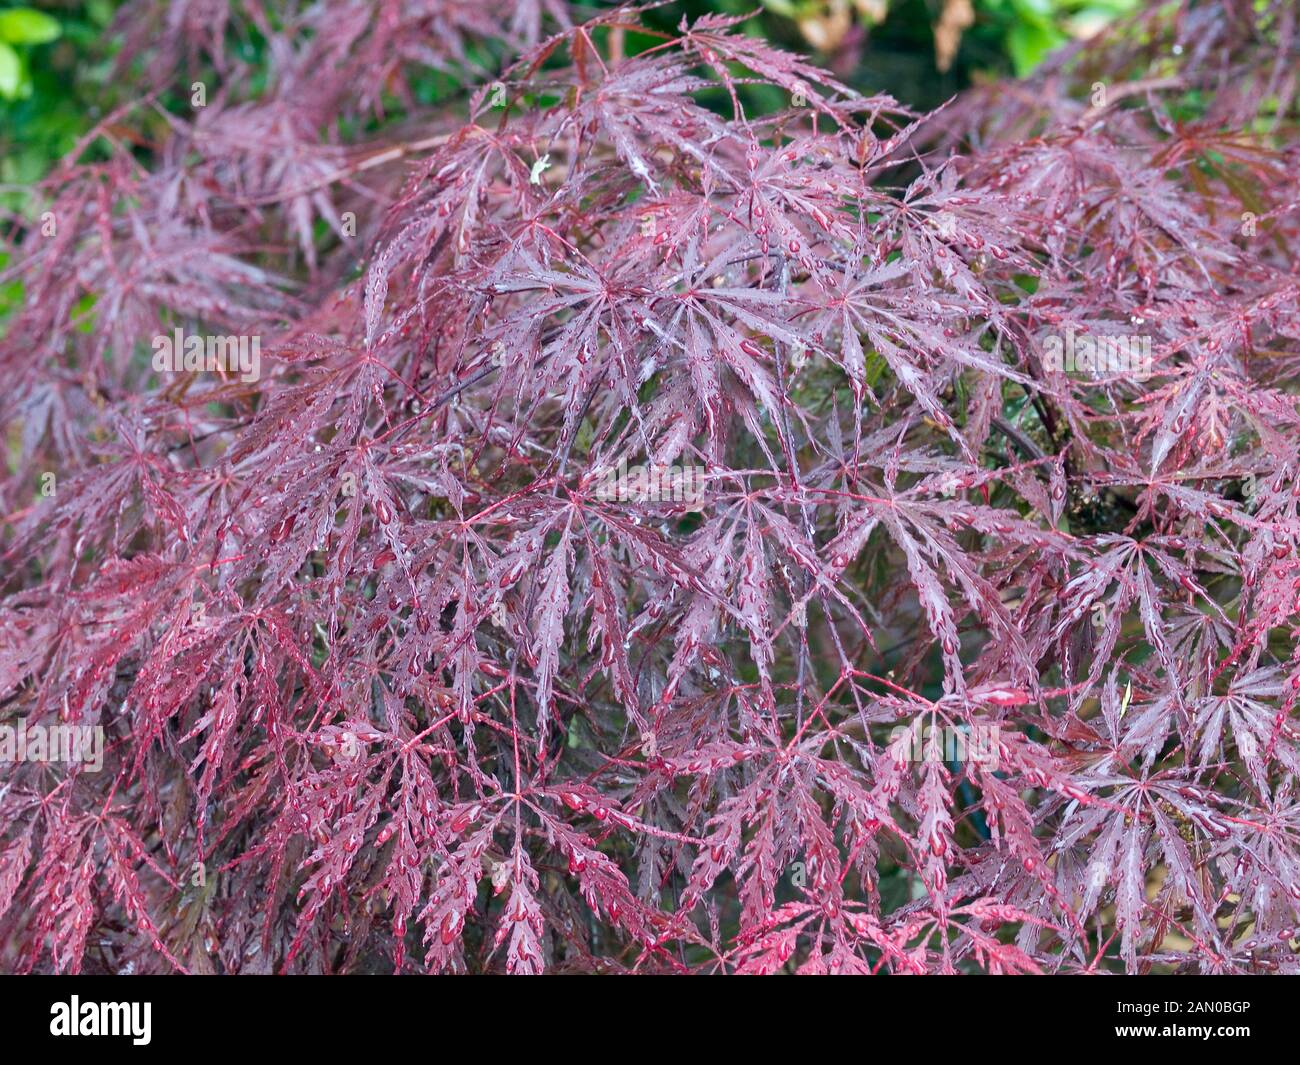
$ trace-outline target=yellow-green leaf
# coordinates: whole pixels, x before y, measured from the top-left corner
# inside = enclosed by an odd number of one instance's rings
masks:
[[[17,95],[22,76],[20,59],[16,52],[5,41],[0,41],[0,96],[11,99]]]
[[[56,39],[61,35],[61,29],[57,21],[48,15],[30,8],[22,7],[0,10],[0,40],[11,43],[34,44],[46,43]]]

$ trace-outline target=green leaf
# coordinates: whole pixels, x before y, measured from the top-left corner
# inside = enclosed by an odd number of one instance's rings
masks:
[[[1012,5],[1015,11],[1019,23],[1044,29],[1050,29],[1053,24],[1053,12],[1050,0],[1013,0]]]
[[[0,40],[0,96],[10,99],[16,98],[22,79],[22,70],[19,57],[11,46]]]
[[[1031,73],[1052,50],[1065,42],[1065,37],[1055,28],[1019,23],[1013,27],[1008,36],[1007,43],[1017,76],[1024,77]]]
[[[868,388],[874,391],[879,384],[887,365],[883,357],[873,349],[867,352],[864,361],[864,380]]]
[[[27,44],[41,44],[57,39],[61,34],[59,23],[51,17],[35,9],[19,7],[0,11],[0,41]]]

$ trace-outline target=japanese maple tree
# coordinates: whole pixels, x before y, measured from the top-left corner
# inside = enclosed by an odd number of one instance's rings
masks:
[[[1286,0],[1167,3],[1051,61],[1033,80],[978,87],[931,115],[851,91],[818,67],[709,15],[663,35],[633,10],[579,11],[553,0],[134,3],[121,15],[119,68],[139,89],[41,183],[39,212],[9,223],[6,281],[22,287],[0,343],[5,460],[0,505],[0,724],[101,726],[104,763],[0,762],[0,965],[8,972],[867,972],[1292,971],[1300,910],[1300,650],[1300,357],[1296,7]],[[150,344],[175,332],[261,338],[261,372],[158,372]],[[1056,365],[1044,352],[1063,337],[1142,337],[1150,366]],[[410,83],[431,66],[470,91],[428,104]],[[695,493],[654,492],[660,470],[698,471]],[[758,114],[754,86],[775,86],[790,106]],[[268,75],[251,77],[239,40],[266,50]],[[981,758],[941,750],[953,735],[987,743]]]

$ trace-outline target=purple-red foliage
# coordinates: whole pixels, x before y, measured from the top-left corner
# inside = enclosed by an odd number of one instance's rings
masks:
[[[102,161],[64,160],[41,188],[57,232],[34,221],[10,234],[24,297],[0,348],[6,469],[0,489],[0,723],[102,725],[104,768],[29,762],[0,765],[0,962],[5,970],[890,972],[1291,971],[1299,912],[1300,456],[1295,14],[1291,0],[1221,0],[1173,7],[1064,56],[1031,82],[980,88],[932,116],[850,92],[816,67],[707,17],[627,58],[635,13],[611,13],[572,29],[561,4],[442,0],[299,5],[147,3],[126,11],[123,76],[143,76],[142,99],[97,129]],[[174,330],[262,337],[261,376],[155,373],[149,342]],[[1061,373],[1044,363],[1045,339],[1066,334],[1148,336],[1153,372]],[[699,499],[621,498],[603,489],[620,464],[701,469]],[[967,726],[995,736],[993,759],[908,761],[908,738]],[[457,70],[481,86],[469,104],[424,108],[404,88],[414,64]],[[221,46],[241,26],[266,38],[273,77],[257,94]],[[158,115],[164,88],[182,101],[203,69],[215,71],[207,107]],[[757,118],[743,107],[757,82],[804,106]],[[483,39],[523,55],[502,74],[477,69]]]

